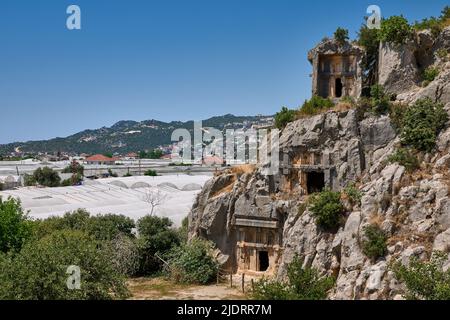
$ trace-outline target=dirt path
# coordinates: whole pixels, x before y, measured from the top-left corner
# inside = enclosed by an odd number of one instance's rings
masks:
[[[231,288],[225,284],[202,286],[182,285],[173,283],[162,278],[136,278],[128,281],[128,286],[132,294],[132,299],[135,300],[212,300],[235,300],[246,299],[246,296],[236,287]]]

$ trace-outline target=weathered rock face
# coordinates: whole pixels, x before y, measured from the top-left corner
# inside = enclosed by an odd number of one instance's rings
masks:
[[[378,72],[379,80],[379,84],[386,88],[388,92],[399,94],[410,90],[419,85],[420,75],[415,55],[416,45],[412,42],[401,46],[388,43],[381,43],[379,51],[379,68]]]
[[[412,103],[420,98],[427,97],[446,103],[450,102],[450,90],[449,86],[450,72],[450,64],[447,57],[443,57],[438,53],[444,51],[450,52],[450,27],[446,27],[437,38],[434,38],[429,30],[419,32],[415,40],[401,46],[384,43],[380,45],[379,56],[379,83],[384,86],[387,91],[396,94],[398,100],[408,103]],[[436,80],[424,88],[422,86],[421,72],[430,66],[438,68],[441,71]]]
[[[286,268],[296,254],[304,258],[304,264],[336,277],[336,284],[330,295],[330,299],[400,299],[405,289],[396,279],[389,266],[393,261],[407,265],[412,257],[426,259],[430,257],[432,250],[450,251],[450,156],[450,126],[446,127],[439,135],[435,152],[425,155],[421,170],[413,174],[408,173],[403,166],[387,161],[388,157],[396,150],[399,140],[388,116],[365,115],[361,120],[354,109],[344,112],[330,111],[313,117],[292,122],[284,129],[280,138],[280,152],[285,161],[279,173],[272,176],[262,175],[262,168],[257,167],[254,171],[237,173],[230,170],[214,178],[205,185],[190,214],[190,234],[202,236],[215,242],[222,253],[229,256],[230,265],[236,264],[236,216],[242,216],[279,221],[282,244],[282,255],[277,261],[277,277],[281,279],[286,276]],[[315,168],[324,168],[326,183],[335,190],[340,190],[349,183],[357,181],[362,195],[361,203],[347,206],[346,220],[336,232],[325,232],[316,226],[314,217],[305,205],[306,197],[298,180],[299,175],[291,173],[299,158],[302,165],[307,157]],[[362,249],[365,227],[376,222],[388,237],[388,252],[385,257],[374,261],[365,256]],[[440,63],[441,73],[428,87],[410,90],[404,94],[408,101],[415,101],[439,87],[443,93],[434,99],[445,103],[450,114],[448,65]],[[385,69],[387,83],[393,79],[391,88],[404,90],[395,83],[400,82],[404,68],[410,70],[404,75],[412,86],[415,80],[414,66],[407,66],[401,52],[391,58],[398,61]],[[422,36],[422,46],[432,47],[446,45],[448,38],[448,29],[441,38],[430,44],[426,34]],[[450,255],[445,267],[450,268]]]

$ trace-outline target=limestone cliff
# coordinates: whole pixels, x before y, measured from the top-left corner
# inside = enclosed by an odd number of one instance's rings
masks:
[[[333,274],[337,280],[330,299],[398,299],[405,290],[387,266],[396,260],[406,264],[411,256],[428,258],[433,250],[450,251],[450,129],[449,125],[439,134],[435,151],[422,156],[420,169],[411,175],[403,166],[386,161],[400,142],[389,117],[363,114],[354,109],[342,112],[331,111],[290,123],[282,132],[280,139],[280,152],[285,161],[277,174],[270,176],[263,175],[261,167],[244,167],[228,169],[208,182],[196,200],[189,217],[190,236],[202,236],[213,241],[224,256],[228,257],[227,266],[238,272],[242,265],[251,265],[251,259],[245,256],[245,241],[241,233],[252,227],[257,229],[270,228],[278,237],[266,245],[272,249],[268,272],[280,278],[285,276],[287,265],[297,253],[304,258],[305,265],[315,267],[324,274]],[[428,54],[434,57],[427,63],[437,65],[441,71],[438,77],[425,88],[417,86],[417,64],[410,61],[423,44],[414,45],[412,56],[405,53],[399,56],[397,49],[382,47],[381,54],[389,63],[382,62],[380,78],[391,92],[399,90],[398,100],[410,103],[426,95],[443,103],[450,114],[450,64],[433,56],[438,48],[449,48],[448,27],[437,40],[428,45]],[[353,205],[346,203],[345,223],[335,232],[326,232],[317,227],[313,217],[305,204],[310,186],[307,182],[311,178],[320,179],[334,190],[339,190],[354,181],[363,195],[360,204]],[[388,237],[388,254],[374,262],[362,253],[363,228],[375,221],[379,224]],[[309,176],[312,172],[319,172],[322,176]]]

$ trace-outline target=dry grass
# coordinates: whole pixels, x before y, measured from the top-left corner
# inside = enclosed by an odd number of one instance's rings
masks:
[[[369,218],[369,222],[371,225],[375,225],[380,227],[382,224],[382,223],[384,220],[382,216],[375,213]]]
[[[330,110],[337,112],[344,112],[355,108],[355,107],[352,103],[346,102],[340,102],[331,109]]]
[[[318,109],[313,113],[305,113],[301,111],[303,110],[298,110],[295,116],[295,120],[306,119],[317,115],[326,113],[330,111],[337,112],[345,112],[352,109],[355,109],[356,107],[355,105],[349,102],[342,102],[342,101],[337,103],[334,107],[330,108],[324,108]]]
[[[252,174],[256,169],[256,165],[250,164],[246,164],[248,165],[242,165],[231,167],[230,172],[238,176],[240,176],[244,174]]]

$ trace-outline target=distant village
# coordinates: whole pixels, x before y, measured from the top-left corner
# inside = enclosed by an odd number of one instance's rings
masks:
[[[152,150],[143,150],[121,154],[117,152],[93,154],[66,152],[62,151],[53,153],[43,152],[34,153],[24,152],[17,148],[9,154],[0,155],[0,190],[8,190],[30,185],[26,180],[35,173],[38,168],[48,168],[57,173],[65,186],[82,184],[84,180],[91,180],[114,177],[125,177],[151,175],[192,174],[190,175],[207,174],[211,175],[231,163],[226,164],[223,155],[214,154],[214,148],[204,155],[200,161],[183,161],[183,152],[186,142],[181,141],[172,144],[160,146]],[[273,127],[273,118],[269,117],[261,122],[256,123],[242,124],[244,129],[267,129]],[[80,165],[83,169],[83,176],[74,180],[74,172],[70,169]],[[202,143],[192,146],[192,151],[205,151],[206,144]],[[224,143],[219,138],[215,143]],[[204,128],[205,133],[209,128]]]

